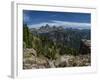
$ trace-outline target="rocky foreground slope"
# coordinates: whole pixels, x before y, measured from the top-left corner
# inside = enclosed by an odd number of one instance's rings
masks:
[[[72,55],[59,55],[59,57],[55,60],[51,60],[41,55],[39,56],[38,57],[36,51],[32,48],[28,49],[30,48],[26,48],[25,50],[24,48],[23,59],[23,69],[39,69],[43,68],[41,69],[46,68],[51,68],[66,67],[73,67],[77,66],[75,67],[82,66],[90,66],[91,64],[91,58],[90,54],[81,54],[76,56]]]

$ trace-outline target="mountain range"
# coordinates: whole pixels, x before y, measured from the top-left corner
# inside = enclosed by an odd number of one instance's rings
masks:
[[[48,38],[48,39],[53,41],[53,42],[61,44],[66,45],[69,47],[77,49],[79,49],[80,45],[81,38],[82,39],[86,39],[90,40],[90,36],[91,38],[90,34],[91,36],[90,31],[91,33],[90,29],[86,29],[72,28],[67,28],[69,27],[66,28],[62,26],[51,26],[47,24],[45,26],[41,26],[41,27],[37,29],[38,28],[30,28],[30,32],[34,35],[44,36]]]

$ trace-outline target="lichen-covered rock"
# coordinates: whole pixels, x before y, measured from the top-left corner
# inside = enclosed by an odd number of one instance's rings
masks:
[[[37,55],[36,51],[32,48],[24,48],[23,53],[26,54],[32,54],[33,56],[37,56]]]

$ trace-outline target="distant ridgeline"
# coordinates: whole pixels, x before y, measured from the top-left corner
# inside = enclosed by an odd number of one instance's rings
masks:
[[[53,52],[56,52],[60,54],[64,54],[65,53],[69,54],[73,54],[73,52],[76,54],[80,53],[79,52],[83,54],[86,53],[90,53],[90,29],[83,29],[69,28],[65,28],[61,26],[51,26],[47,24],[44,26],[39,27],[41,28],[30,28],[30,30],[26,24],[24,24],[23,27],[23,33],[24,47],[30,48],[34,48],[36,50],[39,52],[47,52],[43,49],[45,49],[49,52],[50,49],[55,50],[57,50]],[[36,49],[41,49],[39,50]],[[84,52],[85,51],[87,52]]]

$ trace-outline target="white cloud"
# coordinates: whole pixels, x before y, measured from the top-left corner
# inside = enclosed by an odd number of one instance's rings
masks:
[[[51,26],[55,25],[56,26],[62,26],[68,28],[66,27],[70,28],[69,27],[83,29],[89,29],[91,25],[90,23],[84,23],[74,22],[60,21],[53,20],[52,22],[44,22],[37,24],[27,25],[31,28],[38,28],[42,26],[45,26],[47,24]]]

